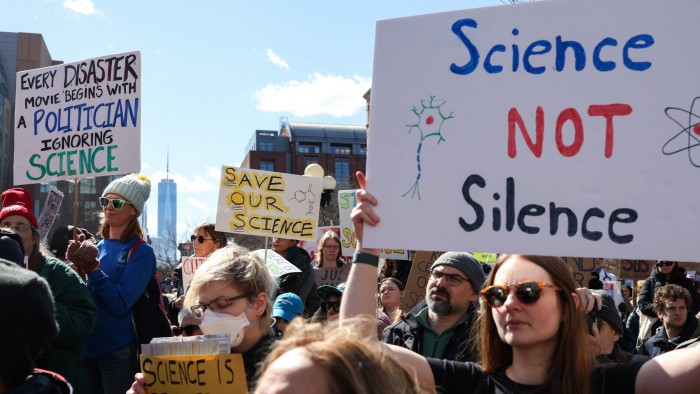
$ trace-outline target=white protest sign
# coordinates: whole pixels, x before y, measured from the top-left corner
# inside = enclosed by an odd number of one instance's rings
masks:
[[[189,256],[181,258],[183,259],[181,264],[182,268],[183,286],[184,293],[186,293],[192,279],[196,271],[205,261],[207,257],[200,257]]]
[[[16,78],[15,139],[14,164],[14,184],[46,183],[50,181],[122,174],[140,171],[140,123],[141,69],[140,52],[130,52],[89,59],[67,64],[18,72]]]
[[[282,256],[278,254],[271,249],[262,249],[251,252],[265,262],[270,273],[275,277],[280,277],[285,274],[297,272],[301,272],[301,270],[288,261]]]
[[[382,221],[377,227],[364,229],[367,248],[408,248],[420,250],[477,250],[570,256],[642,259],[696,260],[700,250],[696,237],[700,214],[700,104],[699,51],[690,50],[700,33],[700,2],[693,0],[665,1],[593,0],[535,2],[380,21],[377,25],[367,168],[367,189],[380,200],[376,210]]]
[[[355,252],[357,241],[355,234],[353,225],[350,216],[352,210],[357,204],[355,196],[356,190],[341,190],[338,194],[340,229],[340,234],[342,251],[344,256],[352,256]],[[408,259],[408,249],[383,249],[380,254],[380,258],[397,259],[405,260]]]
[[[305,240],[315,240],[319,213],[322,179],[298,175],[222,166],[216,222],[216,230],[238,234],[246,234]]]

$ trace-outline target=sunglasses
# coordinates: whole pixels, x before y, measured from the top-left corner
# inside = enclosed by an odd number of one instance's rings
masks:
[[[657,262],[656,265],[657,267],[666,266],[670,266],[674,264],[674,262],[668,261],[659,261],[661,262]]]
[[[328,311],[331,307],[335,312],[339,312],[340,310],[340,301],[328,302],[324,301],[321,305],[322,309],[326,311]]]
[[[131,204],[130,202],[122,199],[110,199],[106,197],[101,197],[100,196],[99,201],[101,207],[106,207],[111,203],[114,209],[119,210],[123,208],[124,204]]]
[[[510,285],[493,285],[486,288],[481,291],[481,295],[486,303],[493,308],[497,308],[501,306],[505,303],[511,288],[515,288],[515,294],[520,302],[527,304],[533,304],[539,300],[542,290],[546,287],[552,288],[558,291],[562,289],[555,285],[532,280]]]
[[[192,242],[196,241],[201,244],[204,243],[205,240],[211,240],[215,242],[216,242],[216,240],[212,238],[206,238],[203,236],[199,236],[193,235],[191,236],[191,240]]]

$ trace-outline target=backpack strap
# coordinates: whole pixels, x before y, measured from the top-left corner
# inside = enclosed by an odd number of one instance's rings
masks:
[[[139,238],[130,249],[127,256],[127,264],[130,258],[130,257],[136,249],[139,246],[146,241],[142,240],[144,239]]]

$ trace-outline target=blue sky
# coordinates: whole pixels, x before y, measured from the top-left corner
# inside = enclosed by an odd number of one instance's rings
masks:
[[[361,125],[366,124],[363,95],[371,86],[375,24],[377,20],[501,4],[500,0],[447,1],[369,0],[342,2],[300,0],[290,1],[163,1],[31,0],[13,1],[5,0],[2,9],[2,31],[42,34],[52,57],[67,63],[104,55],[139,50],[142,57],[142,172],[150,177],[154,185],[148,205],[148,232],[156,234],[157,182],[166,176],[166,151],[170,150],[170,176],[178,183],[178,232],[183,238],[198,222],[215,219],[218,193],[217,183],[222,165],[238,165],[244,158],[246,145],[256,129],[278,130],[281,118],[301,122]]]

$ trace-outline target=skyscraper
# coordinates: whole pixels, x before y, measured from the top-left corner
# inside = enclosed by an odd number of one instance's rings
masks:
[[[166,179],[162,179],[158,185],[158,229],[157,234],[159,238],[177,240],[177,185],[173,180],[169,178],[169,153],[168,155],[166,173]]]

